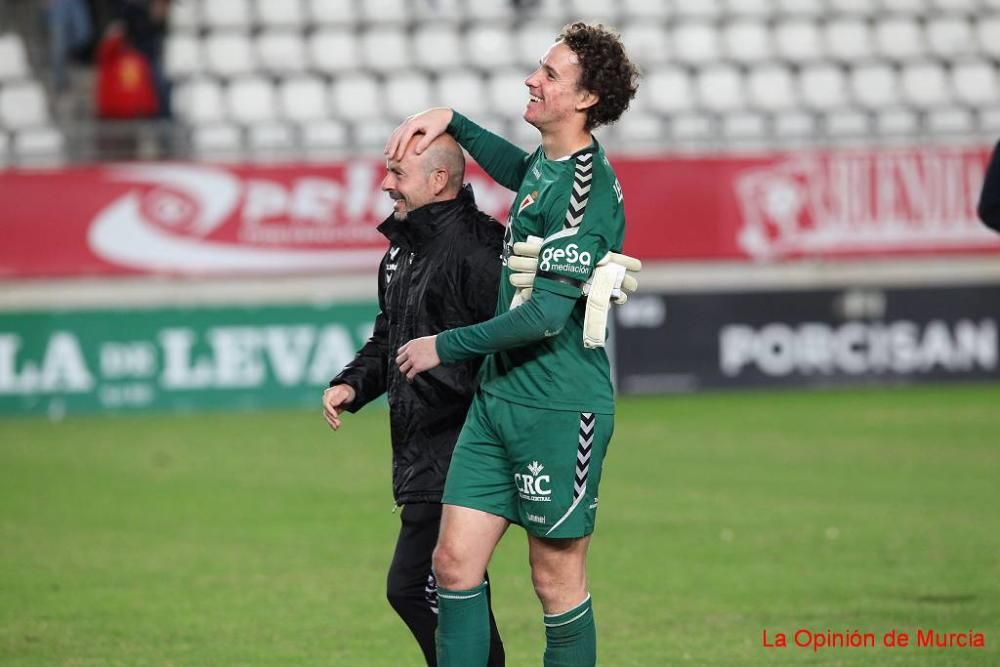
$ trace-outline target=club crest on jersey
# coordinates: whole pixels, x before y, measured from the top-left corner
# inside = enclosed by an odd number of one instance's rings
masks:
[[[536,201],[539,193],[537,191],[533,191],[525,196],[522,200],[518,206],[517,213],[518,215],[525,209]]]

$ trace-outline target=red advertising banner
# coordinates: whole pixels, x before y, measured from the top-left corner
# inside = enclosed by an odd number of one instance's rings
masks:
[[[105,165],[49,171],[0,171],[0,277],[154,274],[183,275],[225,275],[370,270],[387,245],[375,229],[392,208],[380,187],[384,166],[374,159],[321,165],[225,166],[179,163]],[[1000,238],[976,220],[975,208],[988,156],[986,148],[922,147],[901,149],[868,149],[767,154],[756,157],[694,158],[618,158],[613,161],[624,191],[627,219],[626,251],[648,260],[757,260],[963,253],[1000,253]],[[503,221],[513,196],[474,167],[469,174],[480,207]]]

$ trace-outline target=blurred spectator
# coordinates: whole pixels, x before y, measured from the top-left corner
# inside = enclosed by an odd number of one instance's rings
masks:
[[[165,72],[163,53],[171,0],[115,0],[115,15],[123,22],[128,40],[146,59],[149,65],[158,100],[158,110],[156,115],[162,118],[169,118],[171,114],[171,86]]]
[[[89,45],[93,32],[93,24],[88,5],[82,0],[45,0],[45,15],[49,36],[49,50],[53,87],[56,93],[63,93],[67,88],[68,81],[67,68],[69,60],[77,53]]]
[[[160,106],[150,65],[147,60],[126,38],[125,30],[121,23],[115,22],[110,25],[99,44],[96,59],[98,68],[96,94],[97,117],[104,119],[127,119],[150,118],[158,115]]]
[[[978,206],[978,215],[986,225],[1000,232],[1000,143],[998,143],[994,150],[985,175],[982,192]]]

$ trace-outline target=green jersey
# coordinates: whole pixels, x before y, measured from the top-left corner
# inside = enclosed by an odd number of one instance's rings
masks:
[[[597,262],[609,251],[621,251],[625,225],[621,186],[598,141],[564,159],[547,160],[541,147],[529,154],[456,113],[448,130],[496,182],[517,192],[507,222],[503,259],[504,266],[499,290],[496,315],[504,314],[510,307],[515,291],[509,280],[511,271],[506,265],[514,244],[535,236],[543,239],[534,288],[578,299]],[[528,346],[498,352],[487,356],[480,372],[480,387],[486,392],[512,402],[560,410],[613,414],[614,406],[609,361],[604,348],[588,349],[583,346],[584,299],[578,301],[563,330]]]

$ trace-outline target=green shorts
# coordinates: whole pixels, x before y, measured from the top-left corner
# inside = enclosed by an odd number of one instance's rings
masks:
[[[532,535],[556,538],[583,537],[594,531],[602,466],[614,426],[614,415],[551,410],[516,404],[480,391],[476,394],[455,448],[446,481],[443,503],[476,509],[500,516],[523,526]]]

